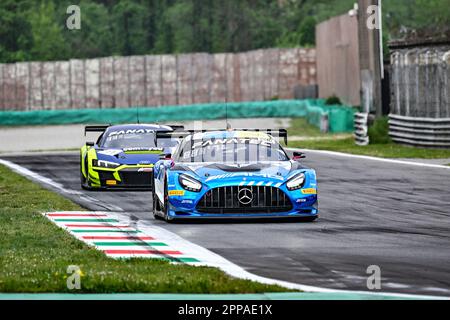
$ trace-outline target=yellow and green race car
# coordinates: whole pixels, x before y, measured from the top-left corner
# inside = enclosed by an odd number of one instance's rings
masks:
[[[156,132],[171,132],[184,127],[149,124],[130,124],[128,125],[102,126],[85,126],[85,132],[101,132],[100,136],[96,142],[87,142],[80,150],[80,167],[81,187],[88,190],[99,189],[122,189],[126,188],[143,189],[151,189],[153,184],[153,167],[163,154],[171,153],[177,145],[177,141],[169,138],[156,140]]]

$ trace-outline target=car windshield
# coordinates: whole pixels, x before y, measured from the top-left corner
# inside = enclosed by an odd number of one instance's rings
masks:
[[[163,148],[173,148],[177,146],[178,145],[178,141],[170,138],[161,138],[157,140],[158,147]]]
[[[114,148],[118,149],[131,148],[151,148],[156,147],[155,142],[155,135],[152,131],[152,133],[138,133],[140,134],[133,133],[117,134],[113,134],[108,136],[104,139],[102,147],[105,148]]]
[[[225,139],[216,139],[200,141],[185,141],[179,152],[179,161],[184,162],[205,162],[228,163],[239,163],[269,161],[285,161],[289,160],[286,154],[277,142],[273,140],[257,139],[244,139],[229,138]]]

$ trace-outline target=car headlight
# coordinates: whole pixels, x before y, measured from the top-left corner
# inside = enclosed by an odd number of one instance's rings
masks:
[[[301,189],[304,185],[306,178],[304,173],[300,173],[296,175],[289,180],[286,185],[288,189],[289,190],[291,191]]]
[[[95,167],[99,167],[111,169],[114,169],[120,166],[120,164],[118,163],[102,160],[98,160],[94,159],[92,162],[92,165]]]
[[[182,174],[180,175],[179,176],[179,182],[181,186],[185,189],[189,191],[195,192],[199,192],[201,190],[202,186],[202,185],[200,182],[193,178],[187,175]]]

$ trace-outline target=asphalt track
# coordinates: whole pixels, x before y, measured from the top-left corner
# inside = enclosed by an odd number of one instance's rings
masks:
[[[387,163],[364,159],[350,158],[312,152],[308,153],[304,163],[316,169],[319,177],[319,193],[321,217],[316,223],[282,222],[212,222],[172,224],[154,220],[151,214],[151,194],[147,192],[90,192],[81,190],[79,184],[79,154],[67,152],[57,154],[39,153],[23,156],[1,156],[2,159],[9,160],[60,184],[68,191],[63,194],[90,210],[123,210],[134,220],[143,219],[177,234],[188,240],[217,253],[257,275],[308,285],[338,289],[367,291],[367,266],[378,265],[381,269],[383,292],[390,292],[450,296],[450,170]]]

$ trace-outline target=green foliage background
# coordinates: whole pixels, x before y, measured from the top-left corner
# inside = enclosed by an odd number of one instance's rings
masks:
[[[273,47],[313,46],[315,37],[315,24],[335,15],[343,14],[353,7],[354,0],[77,0],[0,0],[0,62],[8,62],[38,60],[63,60],[71,58],[87,58],[116,55],[204,52],[238,52],[255,49]],[[393,37],[406,28],[417,28],[446,26],[450,25],[450,0],[383,0],[384,23],[388,38]],[[73,3],[81,7],[81,30],[70,30],[66,29],[67,7]]]

